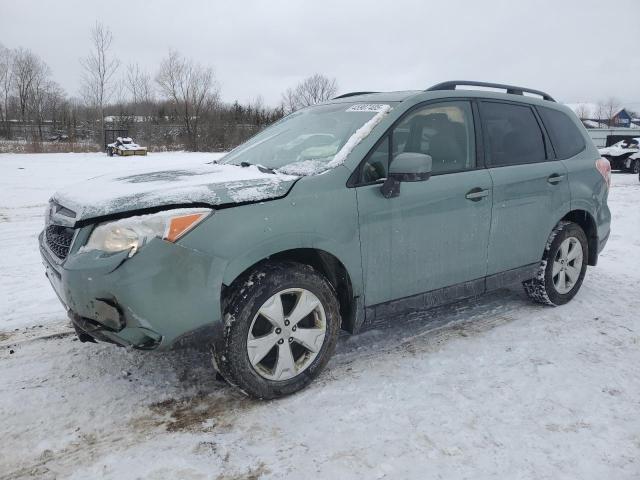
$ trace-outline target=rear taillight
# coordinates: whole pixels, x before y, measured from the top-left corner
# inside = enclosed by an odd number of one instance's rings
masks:
[[[601,158],[597,160],[595,165],[597,170],[598,170],[604,179],[607,186],[610,187],[611,181],[611,167],[609,161],[605,158]]]

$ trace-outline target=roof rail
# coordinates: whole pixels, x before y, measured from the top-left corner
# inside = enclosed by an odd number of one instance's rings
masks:
[[[332,99],[332,100],[354,96],[368,94],[378,93],[380,92],[368,91],[358,91],[356,92],[352,92],[340,95],[333,98]]]
[[[486,82],[469,81],[461,80],[449,81],[436,84],[425,91],[451,90],[456,90],[456,86],[470,86],[485,87],[499,89],[505,89],[507,94],[524,95],[525,92],[541,96],[545,100],[555,102],[555,100],[547,93],[537,90],[521,87],[509,85]]]

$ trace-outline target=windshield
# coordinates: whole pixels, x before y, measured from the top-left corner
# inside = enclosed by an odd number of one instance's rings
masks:
[[[265,167],[294,175],[309,175],[331,167],[330,163],[343,148],[353,148],[359,140],[365,137],[390,109],[390,104],[341,103],[309,107],[291,114],[252,138],[229,153],[219,162],[239,165],[244,162]]]

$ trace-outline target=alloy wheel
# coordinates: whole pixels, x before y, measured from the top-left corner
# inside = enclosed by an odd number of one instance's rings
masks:
[[[291,379],[309,367],[318,354],[323,345],[327,327],[325,311],[321,302],[315,294],[303,288],[291,288],[279,292],[270,297],[259,309],[250,326],[247,341],[247,351],[250,362],[256,372],[265,379],[279,381]]]
[[[563,294],[569,293],[579,280],[583,263],[583,257],[582,246],[579,240],[574,237],[567,237],[560,245],[553,262],[552,277],[554,286],[558,293]]]

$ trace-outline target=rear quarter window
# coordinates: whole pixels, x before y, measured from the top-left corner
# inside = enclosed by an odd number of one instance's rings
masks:
[[[538,107],[539,112],[545,125],[554,147],[558,159],[566,159],[574,156],[584,150],[586,146],[583,136],[574,122],[568,115],[560,111],[544,107]]]

